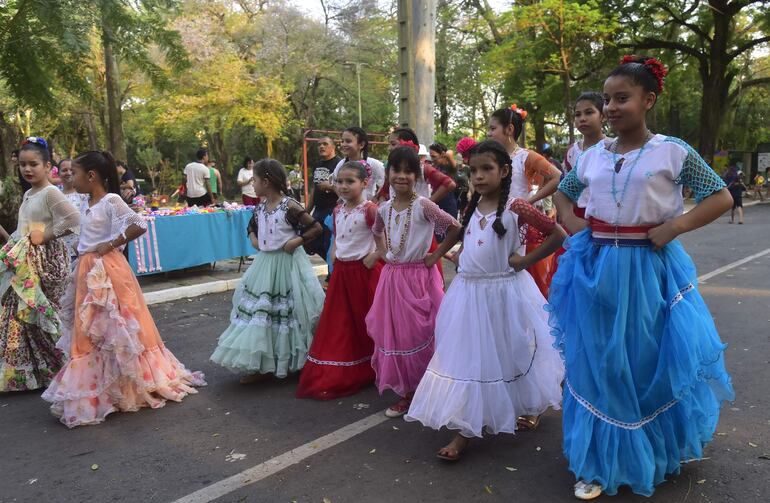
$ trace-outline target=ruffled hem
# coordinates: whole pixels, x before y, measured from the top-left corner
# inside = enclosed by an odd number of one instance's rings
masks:
[[[86,276],[87,292],[77,311],[85,335],[93,345],[93,350],[84,355],[72,358],[60,372],[41,397],[52,403],[51,410],[67,427],[100,423],[109,414],[116,411],[136,411],[143,407],[160,408],[166,400],[181,401],[185,396],[198,392],[191,386],[206,386],[203,373],[188,371],[164,345],[146,349],[139,339],[140,323],[129,313],[122,313],[111,281],[106,272],[102,259],[96,259],[93,266]]]
[[[491,382],[476,382],[462,381],[438,374],[429,368],[419,385],[405,420],[421,422],[425,426],[438,430],[443,427],[454,430],[459,430],[464,437],[482,437],[485,430],[490,434],[505,433],[514,433],[517,428],[517,418],[522,415],[540,415],[549,408],[560,409],[561,391],[558,381],[551,383],[552,396],[542,393],[541,386],[533,385],[529,376],[523,380],[512,382],[499,381]]]
[[[300,383],[297,389],[296,396],[300,398],[312,398],[322,400],[328,400],[353,395],[374,382],[375,376],[368,356],[356,362],[346,362],[318,363],[309,357],[302,371]]]
[[[218,345],[211,357],[210,361],[227,369],[234,373],[273,373],[276,377],[283,378],[290,373],[298,371],[303,368],[307,357],[308,347],[312,338],[312,334],[299,334],[295,331],[272,333],[267,329],[259,330],[250,330],[237,327],[231,325],[220,337]],[[276,342],[287,347],[276,350],[267,347],[257,348],[253,346],[271,344]]]
[[[566,386],[563,401],[563,416],[564,454],[569,463],[569,468],[578,480],[595,481],[602,485],[604,494],[615,495],[620,486],[629,486],[634,493],[646,496],[653,495],[655,486],[665,481],[665,476],[679,474],[681,462],[702,459],[705,446],[712,440],[719,417],[720,402],[715,398],[707,383],[703,382],[696,386],[688,396],[670,404],[649,417],[639,425],[617,425],[598,414],[586,404],[579,402]]]
[[[238,288],[234,294],[230,325],[219,338],[217,347],[209,359],[214,363],[224,367],[235,373],[273,373],[277,377],[282,378],[301,369],[304,365],[323,306],[325,296],[304,251],[298,248],[292,256],[282,252],[260,252],[244,275]]]
[[[707,307],[697,290],[694,264],[678,242],[674,241],[658,252],[642,247],[594,246],[589,229],[569,238],[551,286],[549,323],[567,367],[567,379],[564,395],[564,451],[572,471],[579,479],[601,483],[606,494],[615,494],[619,485],[629,485],[635,493],[649,496],[668,474],[678,473],[681,460],[701,459],[703,447],[711,439],[716,427],[722,402],[734,399],[734,390],[724,364],[725,345],[720,340]]]

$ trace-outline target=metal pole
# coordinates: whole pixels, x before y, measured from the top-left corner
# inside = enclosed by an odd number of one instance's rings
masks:
[[[359,123],[359,127],[362,128],[362,113],[361,90],[361,79],[360,70],[361,64],[359,61],[356,65],[357,80],[358,88],[358,109]]]

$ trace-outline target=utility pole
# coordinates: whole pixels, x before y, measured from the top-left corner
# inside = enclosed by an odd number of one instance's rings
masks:
[[[420,141],[426,145],[432,144],[434,136],[435,68],[435,42],[436,8],[435,0],[398,0],[399,84],[400,97],[399,104],[399,123],[403,126],[408,126],[414,129]]]
[[[358,111],[359,127],[362,127],[362,112],[361,89],[361,66],[369,66],[365,63],[361,62],[353,62],[347,61],[343,64],[347,65],[354,66],[356,71],[357,82],[358,98]]]

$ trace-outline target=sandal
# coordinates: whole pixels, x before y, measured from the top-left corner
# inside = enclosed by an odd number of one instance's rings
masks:
[[[517,424],[518,428],[533,431],[537,429],[539,425],[541,416],[530,416],[525,415],[517,417]]]
[[[602,486],[598,484],[594,483],[587,483],[581,480],[576,483],[574,487],[574,494],[577,499],[584,500],[590,500],[594,499],[598,497],[602,494]]]
[[[445,446],[443,447],[437,452],[436,457],[442,460],[452,462],[456,462],[460,460],[462,452],[466,449],[470,441],[469,438],[458,435],[459,437],[464,439],[464,446],[461,448],[457,448]],[[449,445],[450,445],[456,441],[455,437]]]
[[[395,404],[391,406],[385,411],[385,415],[390,418],[397,418],[405,415],[408,410],[411,403],[411,397],[403,397]]]

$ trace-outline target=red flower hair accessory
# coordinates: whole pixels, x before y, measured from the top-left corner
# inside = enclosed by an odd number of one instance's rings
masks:
[[[456,146],[456,150],[463,158],[466,162],[468,158],[468,152],[478,143],[474,139],[466,136],[459,140]]]
[[[510,106],[512,111],[519,114],[522,120],[526,120],[528,113],[527,111],[523,109],[519,109],[515,103]]]
[[[630,63],[638,63],[643,65],[656,79],[658,83],[659,93],[663,91],[664,87],[664,80],[668,72],[668,71],[664,64],[658,59],[650,57],[640,57],[632,55],[624,55],[619,63],[622,65]]]
[[[417,152],[419,151],[419,146],[410,140],[399,140],[400,147],[401,146],[406,146],[412,148]]]

